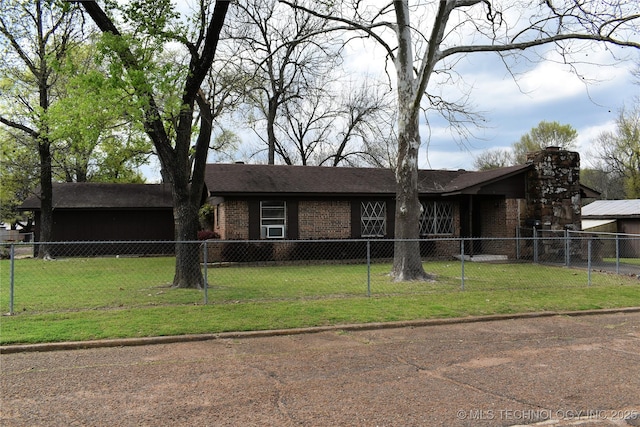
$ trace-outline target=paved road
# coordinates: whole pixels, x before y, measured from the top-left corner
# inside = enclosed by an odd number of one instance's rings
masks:
[[[0,355],[1,371],[0,424],[4,426],[177,426],[506,426],[517,425],[640,426],[640,312],[580,316],[561,316],[428,326],[356,331],[339,330],[308,334],[253,338],[230,338],[196,342]]]

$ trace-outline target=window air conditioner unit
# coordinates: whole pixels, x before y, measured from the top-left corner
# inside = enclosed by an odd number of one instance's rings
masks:
[[[285,236],[285,227],[282,225],[271,225],[269,226],[263,226],[262,229],[262,234],[261,232],[263,238],[272,239],[283,239]]]

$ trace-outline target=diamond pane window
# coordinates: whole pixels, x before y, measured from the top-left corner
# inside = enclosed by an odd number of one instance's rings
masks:
[[[361,207],[361,237],[384,237],[386,234],[386,206],[385,202],[362,202]]]
[[[454,230],[453,211],[453,206],[451,202],[428,201],[422,201],[421,203],[423,210],[420,217],[420,236],[433,235],[438,235],[453,234]]]

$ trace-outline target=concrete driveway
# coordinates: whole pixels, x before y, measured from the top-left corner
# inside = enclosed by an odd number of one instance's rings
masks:
[[[522,318],[362,330],[326,330],[322,332],[256,337],[226,336],[211,340],[150,345],[83,349],[48,352],[21,352],[1,355],[0,424],[4,426],[266,426],[510,426],[515,425],[640,426],[640,310],[619,313]]]

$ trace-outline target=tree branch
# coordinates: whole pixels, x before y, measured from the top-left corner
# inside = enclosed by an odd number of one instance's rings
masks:
[[[626,41],[614,39],[610,37],[598,35],[573,33],[567,34],[560,34],[526,42],[512,43],[501,45],[478,45],[458,46],[446,49],[440,53],[439,58],[440,59],[457,54],[479,52],[500,52],[522,50],[533,47],[569,40],[583,40],[604,42],[620,46],[632,47],[640,49],[640,42]]]
[[[36,131],[22,124],[13,121],[6,118],[2,116],[0,116],[0,123],[2,123],[9,127],[22,131],[34,138],[38,138],[40,134]]]
[[[446,26],[453,7],[449,2],[441,1],[429,41],[428,46],[423,58],[420,70],[418,74],[418,88],[413,108],[419,108],[423,93],[425,93],[429,80],[436,63],[441,59],[439,53],[439,47],[443,39]]]
[[[396,30],[396,25],[390,22],[383,22],[367,25],[345,18],[320,13],[287,0],[278,0],[279,2],[287,5],[292,8],[301,10],[313,16],[315,16],[328,21],[338,22],[346,25],[333,27],[317,32],[318,33],[325,33],[335,31],[348,31],[359,30],[364,32],[379,43],[384,48],[391,59],[395,60],[394,50],[376,33],[373,30],[380,27],[387,27]],[[306,38],[313,36],[318,34],[309,34]]]

